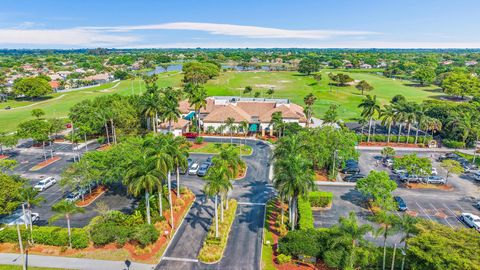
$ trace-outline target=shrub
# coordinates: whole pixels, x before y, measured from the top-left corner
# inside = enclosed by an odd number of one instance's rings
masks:
[[[309,201],[312,207],[325,207],[331,204],[333,199],[333,194],[334,193],[330,192],[319,191],[309,192]]]
[[[298,201],[299,224],[299,229],[301,230],[310,229],[314,228],[314,221],[311,206],[309,200],[299,196]]]
[[[465,143],[463,142],[451,140],[446,139],[442,141],[442,143],[445,147],[450,148],[456,148],[454,149],[461,148],[465,148]]]
[[[279,264],[283,264],[291,262],[292,258],[292,257],[288,255],[280,254],[277,258],[277,260]]]
[[[158,239],[159,234],[158,232],[153,225],[146,224],[142,224],[134,228],[132,239],[138,242],[143,246],[153,243]]]
[[[195,140],[195,144],[202,144],[204,140],[204,138],[199,136],[200,137],[196,137]]]
[[[105,223],[100,223],[93,226],[92,227],[90,231],[90,236],[93,243],[98,246],[102,246],[115,241],[116,234],[118,226],[115,223],[109,222]]]
[[[65,228],[45,226],[40,227],[34,226],[33,231],[33,238],[36,244],[40,244],[56,246],[68,246],[68,230]],[[87,232],[83,229],[78,229],[74,228],[76,229],[72,229],[72,247],[78,249],[87,247],[89,243],[88,236]],[[12,227],[8,227],[1,231],[0,232],[0,242],[5,243],[17,243],[18,241],[16,228]],[[30,232],[24,229],[26,228],[21,228],[22,235],[26,235]]]
[[[301,255],[314,257],[319,258],[322,252],[322,246],[324,243],[319,236],[323,233],[320,230],[310,229],[308,230],[299,230],[291,231],[284,237],[280,239],[279,244],[279,252],[283,254],[292,256],[297,258]]]

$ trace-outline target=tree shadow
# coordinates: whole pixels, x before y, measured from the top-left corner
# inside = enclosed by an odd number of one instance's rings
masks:
[[[340,197],[342,200],[347,201],[363,209],[367,209],[366,204],[366,199],[358,190],[354,189],[350,189],[349,192],[342,194]]]
[[[410,87],[414,87],[419,88],[429,86],[427,85],[423,85],[419,83],[404,83],[403,85]]]

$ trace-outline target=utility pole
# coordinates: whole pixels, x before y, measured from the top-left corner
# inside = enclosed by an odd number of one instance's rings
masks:
[[[335,175],[335,168],[336,164],[335,164],[337,156],[338,150],[334,150],[333,160],[332,173],[332,177],[336,176]]]
[[[395,261],[396,249],[397,245],[395,242],[394,247],[393,253],[392,260],[391,270],[394,270]]]
[[[23,270],[26,270],[25,260],[24,256],[23,245],[20,231],[19,224],[17,224],[17,231],[19,243],[19,246],[21,254],[22,266]]]

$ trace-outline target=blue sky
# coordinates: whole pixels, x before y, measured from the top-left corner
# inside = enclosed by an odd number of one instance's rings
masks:
[[[230,48],[281,47],[334,48],[480,48],[480,23],[477,18],[480,5],[479,0],[352,0],[252,0],[164,0],[152,1],[139,0],[133,1],[93,0],[70,1],[36,0],[2,0],[0,12],[0,48],[85,48],[89,47],[144,48],[226,47]]]

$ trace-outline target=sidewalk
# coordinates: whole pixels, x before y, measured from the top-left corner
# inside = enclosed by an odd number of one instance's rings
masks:
[[[427,152],[452,152],[457,151],[469,154],[473,154],[473,149],[454,149],[442,147],[438,148],[425,148],[405,147],[391,147],[397,151],[406,151]],[[380,151],[385,147],[383,146],[356,146],[355,148],[358,150],[365,150]]]
[[[73,258],[50,256],[28,255],[27,266],[46,267],[65,269],[97,270],[102,270],[106,269],[119,270],[127,269],[124,261],[113,261],[101,260],[87,259]],[[0,264],[13,265],[22,265],[20,254],[6,253],[0,253]],[[129,269],[132,270],[149,270],[154,269],[155,265],[144,264],[132,262]]]

